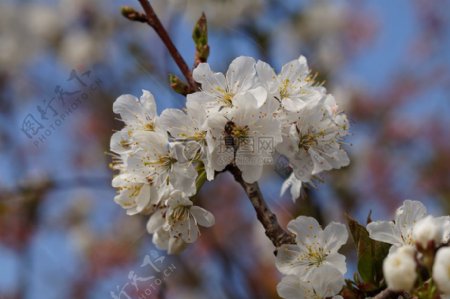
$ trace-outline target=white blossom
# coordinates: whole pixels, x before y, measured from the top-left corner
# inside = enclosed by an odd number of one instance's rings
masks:
[[[281,142],[281,133],[280,122],[258,109],[257,101],[251,94],[238,98],[239,108],[229,112],[227,116],[220,114],[216,114],[208,119],[209,133],[208,131],[207,140],[210,153],[211,167],[218,172],[222,170],[231,163],[235,163],[238,168],[242,171],[242,176],[245,181],[249,183],[253,183],[261,177],[264,164],[267,164],[265,158],[271,158],[271,153],[266,153],[264,149],[259,148],[259,142],[264,139],[269,139],[273,147]],[[274,148],[269,148],[266,150],[270,151]]]
[[[256,75],[255,64],[255,60],[250,57],[240,56],[232,61],[226,74],[212,72],[208,63],[201,63],[194,69],[193,74],[194,80],[201,84],[201,91],[187,95],[187,102],[194,101],[205,106],[208,112],[213,112],[226,111],[230,108],[235,107],[239,98],[244,97],[250,93],[256,100],[258,107],[260,107],[265,103],[267,96],[267,92],[260,84]]]
[[[435,257],[435,261],[434,263],[432,276],[440,292],[444,293],[446,295],[450,295],[450,247],[444,247],[439,249]]]
[[[280,74],[276,75],[271,66],[264,62],[258,61],[256,65],[256,69],[259,77],[262,83],[266,88],[269,94],[280,102],[282,107],[288,111],[297,112],[304,108],[308,101],[319,100],[325,93],[325,89],[314,82],[314,78],[311,74],[305,57],[301,56],[297,59],[289,62],[282,67]]]
[[[155,186],[151,185],[144,178],[128,173],[123,173],[118,175],[113,179],[112,184],[113,187],[118,189],[118,192],[114,199],[116,203],[120,204],[126,210],[128,215],[134,215],[145,210],[150,210],[157,205],[160,198],[158,191]]]
[[[348,130],[348,121],[340,111],[332,95],[327,95],[325,89],[315,83],[304,57],[287,63],[278,76],[266,63],[256,62],[253,58],[241,56],[232,61],[225,75],[213,72],[207,63],[200,63],[193,72],[193,77],[201,86],[200,91],[188,95],[185,110],[167,109],[158,117],[154,96],[145,89],[139,99],[131,95],[122,95],[114,102],[113,110],[126,125],[111,136],[110,148],[113,153],[113,169],[120,173],[113,179],[113,186],[119,190],[114,200],[132,215],[139,213],[149,215],[147,229],[153,236],[153,242],[160,248],[175,254],[196,240],[199,234],[198,225],[208,227],[215,223],[212,214],[194,205],[190,198],[198,191],[196,182],[199,172],[205,170],[207,179],[212,180],[216,172],[222,171],[230,164],[240,169],[244,182],[253,183],[261,178],[264,165],[273,163],[273,154],[276,149],[287,158],[294,173],[283,183],[282,194],[289,188],[293,198],[299,197],[303,183],[311,183],[315,176],[323,171],[344,166],[349,163],[347,155],[341,147],[342,141]],[[308,284],[308,279],[330,267],[342,274],[346,272],[345,257],[336,252],[347,241],[348,233],[342,224],[332,223],[323,230],[313,218],[300,217],[290,223],[288,228],[297,234],[297,245],[286,245],[280,248],[276,264],[284,274],[297,274],[301,280]],[[321,287],[305,285],[312,288],[317,296],[325,296]]]
[[[199,233],[197,225],[205,227],[210,227],[214,225],[215,219],[213,215],[208,211],[198,206],[194,206],[192,202],[179,191],[177,191],[180,195],[171,197],[167,202],[168,208],[166,218],[166,224],[167,228],[170,232],[171,236],[179,237],[187,243],[191,243],[197,240]]]
[[[167,134],[154,132],[142,132],[134,133],[134,137],[140,145],[140,149],[129,156],[127,163],[134,173],[143,177],[153,185],[159,186],[169,183],[176,189],[181,190],[189,195],[194,195],[196,191],[195,181],[197,177],[197,172],[193,164],[185,157],[183,144],[179,143],[169,143]]]
[[[147,231],[154,234],[154,243],[164,249],[170,249],[168,253],[178,251],[177,248],[183,248],[185,243],[191,243],[195,242],[199,235],[198,225],[205,227],[209,227],[214,225],[215,219],[211,213],[200,207],[194,205],[183,192],[176,190],[169,190],[162,199],[166,202],[159,207],[158,211],[151,215],[147,224]]]
[[[308,281],[303,281],[296,275],[290,275],[283,277],[282,281],[277,286],[277,291],[280,296],[285,299],[323,299],[328,298],[337,299],[341,299],[341,296],[336,296],[340,291],[345,283],[343,275],[336,268],[329,266],[325,266],[323,272],[319,275],[315,275]]]
[[[341,146],[343,137],[347,134],[348,126],[348,122],[344,114],[333,114],[334,110],[330,103],[335,103],[331,96],[327,96],[318,101],[309,101],[301,111],[290,115],[291,123],[283,132],[283,141],[277,146],[277,150],[289,159],[290,164],[293,166],[293,170],[296,178],[304,182],[310,182],[313,176],[317,175],[323,171],[340,168],[349,164],[349,159],[346,153]]]
[[[321,275],[325,274],[329,266],[336,268],[341,274],[345,274],[347,270],[344,255],[337,253],[341,246],[347,242],[348,234],[346,227],[342,224],[331,222],[323,231],[317,220],[311,217],[300,216],[294,220],[290,221],[287,229],[296,235],[296,245],[286,244],[282,245],[278,250],[276,265],[280,272],[287,275],[293,274],[298,276],[303,280],[310,280],[315,275]]]
[[[207,116],[205,109],[197,102],[187,102],[186,112],[178,109],[165,109],[161,114],[159,121],[160,126],[169,133],[174,140],[181,142],[184,147],[184,154],[190,161],[202,161],[205,166],[208,180],[212,180],[214,177],[214,171],[210,166],[211,160],[207,149],[206,136],[208,127],[206,122]]]
[[[122,95],[116,99],[113,105],[113,109],[114,113],[119,114],[121,119],[129,130],[129,134],[132,135],[134,131],[155,131],[157,115],[155,99],[151,93],[146,90],[142,90],[142,95],[139,99],[132,95]]]
[[[405,200],[402,206],[398,208],[395,214],[395,221],[375,221],[368,224],[367,229],[371,238],[375,240],[387,243],[392,244],[394,248],[398,248],[404,245],[416,245],[412,235],[412,231],[415,224],[426,216],[427,212],[425,207],[420,201]]]
[[[415,251],[414,247],[406,245],[400,248],[387,256],[383,263],[383,272],[388,288],[394,291],[409,291],[412,289],[417,278],[416,266],[415,257],[414,259]]]
[[[208,24],[215,26],[229,26],[234,24],[245,18],[246,19],[258,14],[262,9],[263,0],[229,0],[225,1],[219,0],[169,0],[168,2],[170,3],[187,15],[191,20],[196,21],[200,16],[204,12],[208,18]]]
[[[443,217],[431,218],[419,225],[416,234],[420,239],[416,240],[413,231],[416,225],[427,216],[427,211],[424,205],[420,201],[405,200],[403,204],[396,211],[394,221],[375,221],[368,224],[367,228],[370,238],[393,245],[390,251],[394,251],[398,248],[405,245],[414,245],[418,242],[424,244],[427,238],[429,240],[434,239],[437,245],[445,243],[449,236],[449,226],[448,217]],[[429,224],[431,221],[435,224],[430,227]],[[430,232],[430,236],[426,234]]]

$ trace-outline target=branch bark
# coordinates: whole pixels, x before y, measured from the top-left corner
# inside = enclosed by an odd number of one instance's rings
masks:
[[[295,244],[295,236],[292,234],[284,230],[280,225],[275,214],[272,212],[265,201],[257,182],[251,184],[244,181],[242,177],[241,172],[236,166],[230,166],[226,169],[232,173],[236,181],[242,186],[246,193],[249,199],[252,204],[255,211],[258,219],[263,226],[265,230],[267,236],[277,248],[284,244]]]
[[[173,42],[168,33],[157,16],[148,0],[138,0],[144,10],[147,19],[147,23],[153,28],[160,38],[165,45],[180,70],[183,74],[186,79],[189,86],[191,92],[198,90],[198,87],[192,76],[190,69],[176,47]]]
[[[400,297],[398,296],[402,296],[402,298],[407,298],[405,299],[411,298],[410,296],[403,292],[397,292],[387,289],[385,289],[375,296],[374,295],[373,299],[396,299]]]

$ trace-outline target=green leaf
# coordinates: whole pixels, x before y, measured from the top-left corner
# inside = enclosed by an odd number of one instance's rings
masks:
[[[206,62],[209,56],[208,33],[207,24],[207,20],[204,12],[199,19],[194,27],[192,35],[193,40],[195,44],[196,51],[195,56],[195,65],[198,65],[199,63]]]
[[[380,287],[383,279],[382,264],[389,251],[390,245],[385,243],[376,241],[369,238],[369,234],[365,227],[360,224],[354,219],[347,215],[348,224],[352,237],[357,248],[358,262],[358,271],[360,276],[364,283],[360,286],[366,291],[371,291]]]

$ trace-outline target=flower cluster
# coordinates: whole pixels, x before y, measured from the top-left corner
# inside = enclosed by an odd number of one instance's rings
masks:
[[[411,291],[417,286],[419,276],[427,282],[428,288],[431,288],[431,280],[435,283],[439,291],[446,296],[450,296],[450,249],[449,245],[450,235],[450,216],[436,217],[427,214],[427,211],[423,204],[417,201],[406,200],[401,207],[397,209],[394,221],[382,221],[372,222],[367,225],[367,229],[372,239],[387,243],[392,244],[390,252],[383,264],[383,271],[386,282],[389,288],[394,291]]]
[[[333,97],[326,93],[325,88],[315,82],[304,57],[292,61],[283,66],[279,75],[267,64],[249,57],[238,57],[231,64],[226,74],[213,72],[208,64],[201,62],[193,72],[193,77],[201,87],[199,91],[188,95],[185,110],[166,109],[158,116],[154,96],[146,90],[139,99],[131,95],[122,95],[114,102],[113,110],[126,125],[123,129],[113,134],[110,145],[114,158],[113,168],[119,172],[111,184],[118,190],[115,201],[128,211],[129,216],[140,213],[151,216],[147,228],[153,235],[154,244],[171,252],[179,252],[189,243],[195,242],[199,233],[198,225],[208,227],[214,224],[214,216],[209,212],[194,205],[191,199],[196,193],[204,177],[212,181],[216,173],[223,171],[229,165],[239,168],[244,182],[253,183],[261,178],[264,166],[272,164],[272,156],[277,151],[288,158],[293,171],[283,186],[283,191],[290,187],[294,196],[299,193],[302,182],[311,182],[313,178],[323,171],[344,166],[350,163],[347,155],[341,147],[342,139],[348,132],[348,122],[344,114],[340,112]]]
[[[348,233],[346,227],[342,224],[331,222],[323,231],[317,220],[311,217],[300,216],[288,224],[288,230],[296,235],[296,245],[282,245],[278,250],[276,261],[276,265],[280,272],[286,275],[279,284],[277,288],[279,294],[282,298],[289,299],[315,298],[320,299],[331,297],[336,298],[343,298],[337,295],[341,290],[344,285],[344,275],[347,269],[344,255],[338,253],[339,248],[346,243],[348,238]]]

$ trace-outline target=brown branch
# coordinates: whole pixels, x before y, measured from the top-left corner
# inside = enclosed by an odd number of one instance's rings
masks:
[[[236,166],[230,166],[226,168],[233,174],[236,181],[242,186],[251,202],[256,212],[258,219],[263,226],[265,230],[267,236],[277,248],[284,244],[295,244],[295,236],[292,234],[285,231],[279,224],[276,216],[270,209],[267,205],[262,194],[257,182],[253,183],[248,183],[244,181],[242,177],[241,172]]]
[[[186,79],[189,86],[191,92],[198,90],[198,87],[192,76],[190,69],[174,44],[168,33],[164,27],[154,11],[153,8],[148,0],[138,0],[144,10],[147,19],[147,23],[153,28],[160,38],[165,45],[180,70],[183,74]],[[140,21],[140,18],[137,19]]]
[[[397,292],[387,289],[386,289],[382,291],[372,298],[375,299],[396,299],[400,297],[401,296],[404,298],[411,298],[409,295],[403,292]]]

